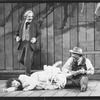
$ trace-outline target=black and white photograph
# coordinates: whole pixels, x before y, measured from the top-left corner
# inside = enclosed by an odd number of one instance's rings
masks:
[[[41,2],[34,0],[22,0],[18,1],[8,0],[1,0],[0,3],[0,97],[41,97],[39,98],[46,97],[100,97],[100,34],[100,29],[99,31],[100,25],[100,2],[90,2],[74,0],[77,2],[66,0],[62,0],[63,2],[48,0],[40,0]]]

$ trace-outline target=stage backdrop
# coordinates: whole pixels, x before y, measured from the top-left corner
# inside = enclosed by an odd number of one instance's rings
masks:
[[[41,52],[36,53],[34,56],[34,63],[32,67],[32,70],[39,70],[43,69],[43,65],[51,65],[55,63],[57,61],[61,60],[64,64],[70,56],[69,50],[76,46],[82,47],[83,51],[95,52],[86,55],[91,61],[96,70],[100,69],[100,54],[96,52],[100,50],[100,24],[99,20],[95,21],[95,19],[94,12],[96,7],[96,3],[89,2],[91,3],[85,3],[85,7],[82,15],[81,12],[80,14],[82,7],[82,3],[32,3],[0,3],[0,70],[12,70],[10,71],[18,70],[22,70],[25,68],[20,64],[19,63],[17,57],[18,53],[17,48],[18,42],[17,44],[14,38],[15,34],[18,30],[18,24],[21,19],[22,21],[22,17],[25,11],[30,9],[34,10],[36,19],[44,18],[44,19],[41,25],[41,30],[42,34],[41,37],[41,41],[42,47]],[[60,66],[61,67],[64,65]]]

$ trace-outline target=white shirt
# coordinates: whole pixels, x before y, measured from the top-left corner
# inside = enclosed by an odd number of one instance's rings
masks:
[[[86,60],[86,64],[87,70],[87,74],[92,74],[93,76],[94,72],[94,67],[93,67],[91,62],[87,57]],[[73,57],[70,57],[67,61],[62,68],[63,72],[64,70],[68,71],[71,71],[72,69],[71,64],[73,60]]]

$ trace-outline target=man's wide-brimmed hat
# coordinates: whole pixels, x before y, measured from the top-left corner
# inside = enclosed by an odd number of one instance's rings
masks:
[[[82,49],[78,47],[74,47],[73,50],[69,50],[70,52],[76,54],[83,55]]]

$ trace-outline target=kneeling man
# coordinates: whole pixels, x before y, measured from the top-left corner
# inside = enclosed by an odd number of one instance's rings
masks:
[[[87,90],[88,84],[88,74],[92,74],[93,76],[94,72],[94,67],[92,65],[90,60],[84,56],[84,55],[81,48],[77,47],[74,47],[74,49],[69,51],[73,54],[71,56],[67,61],[62,68],[62,70],[68,72],[66,73],[71,73],[71,78],[70,78],[73,84],[78,85],[76,86],[80,86],[80,90],[83,92]]]

